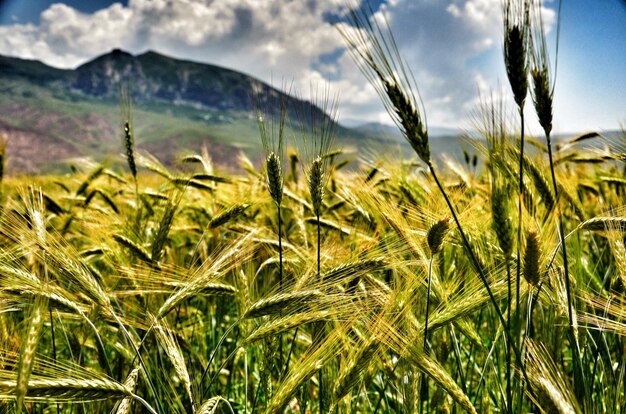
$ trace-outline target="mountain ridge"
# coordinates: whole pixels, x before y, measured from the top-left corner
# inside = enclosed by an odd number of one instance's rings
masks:
[[[32,151],[26,153],[22,150],[30,145],[48,148],[63,143],[65,155],[98,157],[119,155],[119,92],[121,83],[126,81],[131,92],[135,115],[138,147],[155,151],[169,163],[173,162],[178,154],[185,151],[198,151],[201,146],[220,148],[217,162],[232,164],[237,152],[243,150],[255,158],[261,148],[255,113],[255,104],[271,117],[279,110],[272,103],[284,99],[288,102],[289,114],[295,125],[301,123],[308,126],[315,120],[330,121],[328,114],[309,102],[287,94],[253,77],[234,70],[204,63],[174,59],[153,51],[133,55],[118,48],[71,69],[52,68],[39,61],[0,56],[0,131],[9,136],[8,153],[10,164],[16,170],[37,171],[37,164],[57,163],[63,160],[45,155],[59,153],[52,151],[33,157]],[[354,131],[337,124],[336,129],[341,143],[356,144],[381,141],[378,137]],[[12,144],[11,136],[20,136],[21,145]],[[100,125],[101,131],[97,130],[90,125]],[[71,140],[68,136],[80,137]]]
[[[149,50],[135,56],[118,48],[71,69],[54,68],[36,60],[0,56],[0,133],[7,136],[7,171],[16,173],[49,171],[60,166],[67,168],[67,161],[76,158],[110,159],[123,165],[119,91],[122,80],[128,83],[132,94],[134,126],[137,148],[151,153],[168,165],[173,165],[181,154],[198,151],[207,146],[216,164],[229,169],[237,169],[237,155],[243,151],[252,161],[260,161],[263,153],[254,106],[254,97],[265,115],[277,116],[277,106],[268,105],[269,101],[287,100],[292,127],[287,136],[302,138],[301,126],[309,127],[313,121],[329,120],[328,115],[315,105],[286,93],[244,73],[219,66],[188,60],[180,60]],[[369,154],[389,152],[396,148],[406,157],[415,156],[396,126],[371,122],[355,123],[348,128],[336,123],[337,145],[344,148],[370,149]],[[429,131],[431,150],[434,156],[445,152],[460,159],[466,146],[460,138],[463,132],[453,128],[430,127]]]

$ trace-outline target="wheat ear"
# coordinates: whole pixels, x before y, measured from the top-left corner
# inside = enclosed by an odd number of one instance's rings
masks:
[[[245,318],[254,318],[266,315],[284,312],[289,309],[297,306],[301,306],[314,301],[322,296],[322,292],[319,290],[305,290],[305,291],[282,293],[276,294],[270,297],[257,301],[256,303],[252,304],[243,316]]]
[[[219,227],[228,222],[242,215],[250,206],[249,204],[242,203],[240,204],[236,204],[226,209],[211,219],[208,225],[209,228],[213,229]]]
[[[220,396],[215,396],[205,401],[200,407],[197,412],[197,414],[213,414],[217,413],[220,401],[226,403],[231,413],[231,414],[235,414],[234,413],[233,409],[230,404],[227,400]]]
[[[350,359],[346,364],[336,381],[333,393],[333,406],[346,395],[350,392],[350,391],[358,382],[362,377],[367,367],[375,356],[381,344],[376,337],[373,337],[358,348],[358,350]]]
[[[443,244],[444,239],[449,229],[452,219],[450,218],[445,218],[440,220],[439,220],[430,227],[427,233],[427,243],[432,255],[436,255],[440,251]]]
[[[135,155],[135,142],[131,117],[132,113],[132,107],[130,93],[127,85],[122,85],[120,88],[120,104],[123,127],[123,142],[126,154],[127,162],[132,175],[135,182],[137,182],[137,165]]]
[[[538,286],[540,279],[540,268],[541,246],[541,242],[539,234],[533,230],[527,233],[526,242],[526,246],[523,265],[523,275],[530,286]]]
[[[154,326],[156,326],[156,337],[161,344],[174,368],[177,375],[183,384],[188,397],[191,404],[193,404],[193,395],[191,387],[191,378],[185,362],[183,354],[178,343],[175,339],[170,329],[166,324],[166,319],[162,319],[154,322]]]
[[[17,400],[17,413],[20,414],[28,391],[35,395],[30,379],[36,350],[39,343],[40,335],[43,325],[44,312],[47,305],[47,298],[42,295],[36,297],[32,307],[28,328],[22,342],[16,383],[14,387]],[[2,384],[0,384],[0,389],[2,388]]]
[[[491,199],[491,203],[493,222],[493,228],[497,236],[497,239],[506,259],[509,258],[513,250],[513,230],[509,213],[508,201],[509,197],[508,191],[500,185],[493,185]]]
[[[140,366],[138,364],[129,374],[124,382],[124,386],[132,392],[136,387],[139,374],[140,370]],[[130,414],[132,407],[132,401],[133,401],[131,397],[126,397],[121,400],[114,414]]]
[[[585,221],[578,226],[579,229],[594,231],[608,231],[613,230],[615,231],[626,232],[626,217],[614,217],[608,216],[604,217],[598,216]]]

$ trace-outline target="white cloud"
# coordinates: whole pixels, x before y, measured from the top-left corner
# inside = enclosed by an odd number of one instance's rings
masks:
[[[345,46],[335,27],[326,20],[328,14],[340,14],[344,8],[342,0],[130,0],[127,7],[117,3],[92,14],[84,14],[64,4],[55,4],[42,13],[39,25],[17,23],[0,27],[0,54],[37,59],[58,67],[74,67],[114,48],[121,48],[137,54],[150,49],[172,56],[221,65],[248,73],[267,81],[274,79],[294,80],[294,86],[307,99],[311,82],[321,83],[329,75],[331,87],[340,95],[342,117],[389,121],[375,93],[346,53],[340,54],[337,60],[324,61],[323,56],[333,54]],[[497,50],[501,41],[501,23],[500,0],[455,0],[448,2],[429,0],[392,0],[384,7],[402,53],[413,70],[423,96],[431,125],[458,125],[466,118],[468,106],[475,102],[478,88],[493,82],[494,73],[471,63],[486,52]]]

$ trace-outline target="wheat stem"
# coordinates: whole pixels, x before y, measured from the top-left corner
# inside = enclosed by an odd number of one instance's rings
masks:
[[[468,254],[473,265],[475,267],[493,305],[500,322],[505,331],[506,336],[508,341],[510,337],[509,325],[506,321],[490,286],[487,278],[482,267],[479,262],[463,230],[454,208],[434,169],[432,164],[429,164],[429,168],[430,172],[445,200],[454,221],[461,236],[462,242],[465,249]],[[516,360],[521,361],[520,349],[513,347],[515,352]],[[526,371],[522,368],[522,373],[527,382],[528,382]],[[529,387],[529,393],[533,393],[532,388]]]
[[[567,305],[568,311],[568,323],[569,325],[568,334],[572,352],[572,356],[574,367],[574,381],[576,394],[580,401],[584,401],[586,392],[585,379],[581,364],[581,355],[580,348],[574,325],[574,313],[569,270],[565,235],[560,204],[557,202],[556,206],[557,210],[557,218],[560,244],[563,260]],[[558,201],[558,189],[553,160],[552,145],[549,133],[547,133],[546,138],[553,189],[556,198]]]
[[[424,329],[424,333],[423,346],[424,352],[427,352],[428,332],[428,324],[430,305],[430,300],[432,280],[432,271],[434,255],[431,254],[431,256],[429,260],[428,273],[427,295],[425,315]]]

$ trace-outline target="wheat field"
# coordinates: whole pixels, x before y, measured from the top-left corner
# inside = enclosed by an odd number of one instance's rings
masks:
[[[474,119],[480,138],[467,139],[479,159],[432,161],[425,113],[415,83],[384,23],[371,23],[365,9],[355,9],[351,21],[360,31],[342,33],[359,67],[377,91],[417,157],[403,162],[382,154],[348,153],[333,143],[337,101],[328,91],[316,91],[315,101],[330,117],[314,117],[292,129],[285,101],[275,102],[269,96],[258,100],[259,136],[265,150],[261,167],[241,155],[241,174],[225,174],[215,167],[207,150],[182,157],[176,167],[165,166],[151,155],[135,150],[130,93],[122,91],[120,146],[127,163],[126,168],[82,159],[69,176],[3,177],[0,228],[0,413],[453,413],[626,413],[626,246],[626,132],[618,138],[589,133],[554,142],[551,136],[555,78],[536,1],[505,0],[503,58],[515,107],[509,108],[498,99],[484,99]],[[530,136],[524,131],[524,105],[532,105],[544,135]]]

